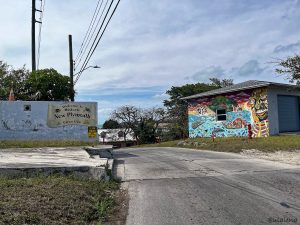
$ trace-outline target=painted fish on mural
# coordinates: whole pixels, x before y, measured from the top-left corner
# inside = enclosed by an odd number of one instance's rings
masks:
[[[236,118],[236,119],[231,122],[230,122],[225,125],[227,129],[238,129],[247,127],[247,122],[241,118]]]
[[[202,125],[204,122],[200,121],[196,121],[198,122],[193,122],[192,124],[192,128],[195,129]]]
[[[225,130],[221,128],[216,128],[214,129],[213,129],[212,133],[215,133],[224,132]]]

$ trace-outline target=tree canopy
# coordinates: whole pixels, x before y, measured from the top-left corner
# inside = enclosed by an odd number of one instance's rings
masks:
[[[285,60],[281,60],[276,64],[280,67],[278,68],[276,68],[275,71],[279,74],[286,74],[290,82],[293,83],[295,82],[298,85],[300,85],[300,55],[294,55],[296,56],[286,58]]]
[[[63,75],[59,73],[53,68],[49,69],[38,70],[33,72],[29,72],[24,65],[22,68],[16,69],[4,62],[0,60],[0,100],[7,100],[10,90],[13,89],[15,96],[16,100],[28,100],[51,101],[59,101],[68,100],[70,97],[70,86],[69,77]]]
[[[55,69],[51,68],[52,69],[47,69],[39,70],[32,72],[28,78],[26,83],[26,87],[30,96],[36,100],[45,101],[67,101],[70,97],[70,84],[68,76],[64,76],[57,72]]]
[[[13,67],[2,61],[0,61],[0,100],[7,100],[10,92],[11,88],[13,88],[15,96],[16,99],[25,100],[29,100],[26,87],[26,81],[28,78],[30,73],[29,72],[23,65],[23,67],[18,69],[14,69]]]
[[[225,87],[233,85],[233,79],[222,79],[222,80],[218,78],[212,78],[208,79],[211,81],[211,84],[219,88]]]
[[[158,125],[164,122],[167,114],[165,110],[161,108],[141,109],[134,106],[123,106],[120,107],[112,113],[112,118],[118,121],[122,128],[124,128],[124,136],[126,137],[127,134],[132,131],[138,143],[153,143],[156,141]]]
[[[109,119],[110,120],[106,120],[103,125],[103,129],[117,129],[121,127],[119,123],[115,120]]]

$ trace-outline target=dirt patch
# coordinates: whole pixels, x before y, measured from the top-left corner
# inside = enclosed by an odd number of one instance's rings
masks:
[[[248,157],[255,158],[265,159],[267,160],[276,161],[293,165],[300,165],[300,150],[289,151],[285,151],[267,152],[263,152],[255,149],[252,149],[248,150],[243,150],[240,154]]]
[[[126,218],[127,218],[129,202],[128,191],[127,189],[121,189],[115,193],[114,198],[116,202],[113,210],[108,218],[108,221],[103,224],[105,225],[125,225],[126,223]]]

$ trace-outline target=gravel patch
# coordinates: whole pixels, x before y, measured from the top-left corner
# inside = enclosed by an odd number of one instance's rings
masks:
[[[288,151],[284,151],[268,152],[264,152],[254,149],[246,149],[248,150],[244,150],[239,154],[246,156],[250,158],[258,158],[267,160],[276,161],[293,165],[300,165],[300,150]]]

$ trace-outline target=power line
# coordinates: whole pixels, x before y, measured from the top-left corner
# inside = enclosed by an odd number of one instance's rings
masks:
[[[116,4],[114,9],[109,18],[103,30],[101,35],[98,40],[95,46],[94,45],[99,34],[103,25],[108,14],[112,4],[115,1],[113,0],[110,5],[108,10],[103,21],[95,39],[88,54],[81,68],[80,72],[76,78],[75,82],[73,83],[77,84],[76,83],[80,77],[84,69],[90,60],[96,49],[99,44],[102,37],[108,25],[111,20],[111,19],[115,12],[120,2],[120,0],[118,0],[117,4]]]
[[[78,62],[75,64],[77,64],[75,68],[76,69],[77,69],[81,62],[83,57],[84,56],[86,52],[88,47],[89,47],[91,41],[94,36],[98,26],[99,26],[99,24],[107,6],[109,0],[107,0],[103,9],[99,18],[98,19],[96,26],[95,26],[93,31],[89,39],[86,43],[85,47],[82,51],[82,55],[81,56],[76,62]],[[100,13],[100,10],[99,11]]]
[[[45,5],[46,0],[41,0],[41,3],[40,10],[36,10],[40,12],[39,31],[38,40],[38,44],[37,61],[37,69],[39,69],[40,56],[40,52],[42,37],[41,35],[42,31],[42,24],[44,15]]]
[[[115,0],[112,0],[105,15],[104,19],[103,19],[101,24],[96,35],[87,55],[86,56],[86,57],[82,65],[78,75],[74,83],[76,83],[79,78],[81,75],[81,74],[87,63],[86,63],[89,56],[97,40],[102,28],[109,13],[112,5],[114,1]],[[107,1],[108,3],[108,0]]]
[[[82,51],[82,53],[81,57],[77,60],[74,60],[77,62],[76,65],[75,69],[77,69],[81,62],[83,57],[85,54],[87,50],[87,49],[89,46],[92,39],[93,38],[98,26],[99,26],[101,19],[106,8],[109,0],[107,0],[100,16],[96,25],[93,30],[92,34],[89,39],[86,43],[85,47]],[[100,10],[99,11],[100,13]]]
[[[94,25],[96,19],[101,8],[103,1],[103,0],[101,2],[100,8],[99,5],[100,1],[101,0],[98,0],[97,5],[95,9],[94,13],[92,17],[92,19],[90,23],[87,31],[85,35],[82,43],[77,55],[75,59],[76,62],[77,60],[82,53],[82,49],[83,49],[86,42],[86,39],[88,39],[88,37]],[[99,10],[98,8],[99,7]]]

